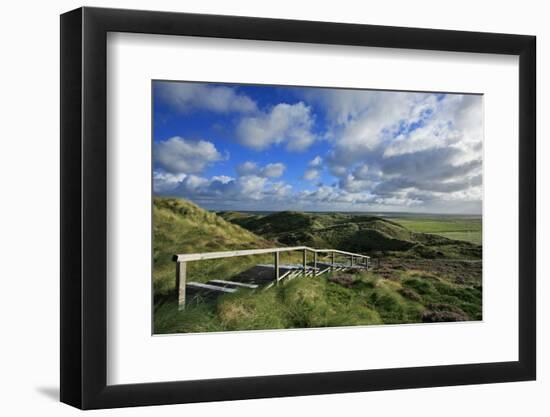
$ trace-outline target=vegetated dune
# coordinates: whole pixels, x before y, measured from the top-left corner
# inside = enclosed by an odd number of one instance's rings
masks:
[[[154,197],[153,202],[153,278],[155,295],[157,296],[174,292],[175,265],[172,259],[174,254],[183,253],[194,253],[244,249],[273,247],[277,245],[237,225],[229,222],[214,213],[209,212],[186,200],[181,199]],[[223,260],[203,261],[199,263],[190,262],[188,266],[188,276],[195,281],[204,281],[210,278],[223,278],[239,272],[247,267],[258,262],[259,258],[243,257],[238,257],[229,262]]]
[[[225,212],[217,213],[222,217],[267,239],[286,245],[306,245],[319,248],[323,247],[374,254],[427,258],[458,258],[477,259],[481,258],[481,246],[467,242],[450,239],[433,234],[413,232],[396,222],[375,216],[349,214],[345,213],[309,213],[290,211],[284,211],[266,215],[245,213]]]

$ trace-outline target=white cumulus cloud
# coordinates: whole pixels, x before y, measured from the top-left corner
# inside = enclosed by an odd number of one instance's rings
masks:
[[[316,156],[315,158],[310,161],[308,165],[311,167],[317,167],[321,166],[323,161],[321,157],[320,156]]]
[[[240,143],[250,148],[257,150],[264,150],[274,144],[284,144],[287,150],[292,151],[302,151],[308,148],[315,140],[315,135],[311,132],[314,122],[313,115],[310,107],[306,105],[302,102],[293,104],[280,103],[276,105],[267,112],[252,116],[242,118],[237,127],[237,137]]]
[[[314,168],[310,168],[306,170],[303,175],[303,179],[304,179],[308,181],[313,181],[319,178],[320,174],[319,170]]]
[[[173,174],[182,174],[199,173],[203,171],[207,164],[223,159],[222,156],[213,143],[205,140],[190,140],[176,136],[164,141],[154,143],[153,151],[154,159],[157,165],[164,170]]]
[[[235,112],[244,113],[251,113],[257,111],[257,106],[254,100],[247,96],[238,92],[235,88],[226,86],[220,86],[196,83],[184,82],[156,82],[154,87],[158,98],[171,106],[177,110],[184,113],[194,110],[206,110],[221,113]]]
[[[255,175],[260,177],[277,178],[283,175],[286,168],[285,164],[279,162],[277,163],[269,163],[262,167],[256,163],[251,161],[246,161],[236,166],[236,171],[239,176]]]

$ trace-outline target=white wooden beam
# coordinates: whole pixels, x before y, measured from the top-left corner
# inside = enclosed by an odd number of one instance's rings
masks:
[[[177,262],[176,267],[176,287],[178,303],[178,309],[181,310],[185,309],[186,297],[186,266],[187,266],[186,262]]]

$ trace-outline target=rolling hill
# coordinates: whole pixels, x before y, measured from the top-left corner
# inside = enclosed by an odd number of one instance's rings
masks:
[[[174,263],[172,259],[173,254],[182,253],[211,252],[236,249],[261,248],[274,247],[274,243],[256,235],[247,230],[197,206],[191,202],[181,199],[154,197],[153,202],[153,277],[155,297],[173,293],[174,285]],[[189,276],[196,281],[203,281],[212,276],[220,277],[229,276],[259,261],[248,257],[235,258],[232,262],[220,260],[189,264]]]
[[[433,234],[413,232],[397,222],[375,216],[360,215],[341,213],[310,213],[290,211],[285,211],[265,215],[233,212],[218,212],[220,216],[260,236],[283,245],[304,245],[320,248],[334,248],[343,250],[373,254],[427,258],[465,258],[479,259],[481,255],[481,246],[472,243],[450,239]]]

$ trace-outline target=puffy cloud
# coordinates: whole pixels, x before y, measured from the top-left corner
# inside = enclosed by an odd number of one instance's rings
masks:
[[[273,178],[277,178],[283,175],[284,172],[286,168],[284,164],[282,163],[270,163],[265,166],[261,171],[262,175],[268,177]]]
[[[267,180],[265,177],[261,177],[253,175],[248,176],[240,177],[237,180],[226,184],[231,191],[234,191],[233,195],[250,199],[258,200],[262,198],[262,192],[266,184]]]
[[[321,166],[323,161],[321,157],[320,156],[316,156],[315,158],[310,161],[308,165],[311,167],[317,167]]]
[[[314,168],[309,168],[311,169],[308,169],[304,172],[303,179],[310,181],[313,181],[319,178],[320,174],[319,170]]]
[[[329,111],[334,114],[334,122],[329,136],[333,137],[334,145],[329,155],[329,163],[335,167],[348,166],[361,162],[368,158],[381,153],[397,135],[416,128],[424,123],[433,113],[438,101],[436,96],[427,94],[371,91],[333,91],[329,90],[323,94],[332,96]]]
[[[347,176],[339,180],[339,187],[347,191],[351,192],[370,191],[373,187],[373,182],[369,180],[365,179],[361,179],[356,177],[352,174],[348,174]]]
[[[380,166],[383,172],[387,178],[391,179],[399,177],[418,181],[436,179],[441,181],[457,177],[461,177],[481,168],[481,159],[473,159],[466,162],[462,162],[462,154],[461,150],[455,147],[448,147],[446,148],[437,148],[419,151],[414,153],[403,154],[388,158],[381,159]]]
[[[268,195],[275,197],[275,199],[280,201],[286,197],[291,197],[292,186],[281,181],[282,182],[277,182],[272,184],[271,188],[265,191],[264,192]]]
[[[280,201],[291,194],[292,187],[284,182],[271,182],[268,178],[255,175],[247,175],[235,178],[227,176],[214,176],[209,179],[192,174],[181,176],[181,181],[171,182],[169,187],[163,186],[166,184],[158,180],[154,182],[154,192],[161,195],[169,195],[187,198],[199,203],[206,204],[214,202],[219,205],[232,202],[236,202],[243,203],[255,201],[272,202]],[[153,177],[161,179],[165,177],[162,172],[155,172]]]
[[[236,171],[239,176],[255,175],[260,177],[277,178],[283,175],[286,167],[283,163],[269,163],[263,167],[258,166],[255,162],[247,161],[243,163],[236,166]]]
[[[384,151],[384,156],[391,156],[421,151],[429,149],[459,146],[467,158],[471,154],[477,154],[482,140],[483,129],[482,124],[483,107],[481,97],[472,95],[449,95],[438,101],[436,106],[431,109],[430,117],[420,127],[411,131],[406,130],[394,138]]]
[[[251,98],[243,94],[239,94],[235,88],[226,86],[221,86],[187,82],[155,82],[154,87],[158,99],[168,104],[172,107],[181,112],[186,113],[195,110],[204,110],[221,113],[235,112],[244,113],[251,113],[257,111],[257,105]]]
[[[360,164],[362,165],[357,166],[354,171],[353,174],[354,177],[361,180],[366,180],[372,175],[370,174],[368,165],[364,164]]]
[[[247,161],[243,163],[236,166],[236,171],[239,176],[243,176],[257,173],[259,169],[258,165],[254,162],[250,161]]]
[[[323,159],[318,155],[310,161],[309,160],[308,167],[304,173],[302,177],[305,180],[309,181],[313,181],[317,180],[320,176],[323,168],[322,163],[323,165]]]
[[[162,193],[170,192],[171,191],[178,187],[181,182],[186,178],[186,174],[173,174],[168,172],[158,171],[153,171],[153,187],[155,192]]]
[[[194,141],[175,136],[163,142],[155,142],[153,150],[154,162],[161,168],[167,172],[174,174],[185,174],[202,172],[206,165],[222,159],[222,155],[218,151],[213,143],[203,140]]]
[[[241,119],[237,127],[237,137],[240,143],[250,148],[257,150],[264,150],[274,144],[285,144],[286,149],[290,151],[302,151],[309,147],[315,140],[315,136],[312,131],[314,121],[311,109],[302,102],[294,104],[279,103],[273,107],[268,111],[255,116],[245,117]]]
[[[434,204],[435,199],[454,201],[471,201],[482,196],[476,191],[481,183],[481,157],[483,133],[483,101],[480,95],[441,95],[416,93],[351,91],[341,90],[324,90],[311,98],[323,104],[332,121],[327,133],[333,147],[327,152],[326,162],[330,173],[338,178],[338,187],[349,193],[369,193],[374,197],[369,200],[370,204],[383,205],[413,205]],[[460,211],[460,204],[456,204],[457,210]]]

